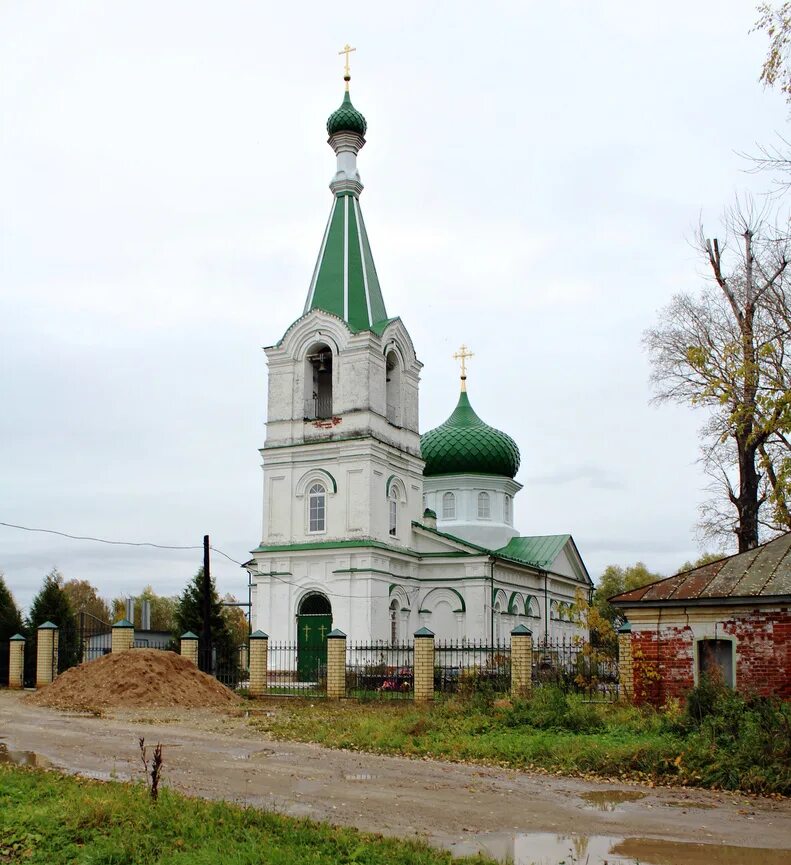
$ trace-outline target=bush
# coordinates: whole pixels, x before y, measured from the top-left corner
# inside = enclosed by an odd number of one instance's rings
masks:
[[[525,725],[544,730],[551,729],[575,732],[587,732],[600,729],[604,726],[604,721],[594,705],[584,702],[579,695],[568,695],[559,686],[547,685],[535,689],[530,700],[517,703],[506,713],[506,723],[510,726]]]

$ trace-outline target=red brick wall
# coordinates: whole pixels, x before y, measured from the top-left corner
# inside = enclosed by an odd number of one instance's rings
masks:
[[[791,611],[755,611],[725,613],[717,628],[718,638],[736,638],[736,686],[742,692],[791,699]],[[686,624],[686,614],[672,610],[663,610],[661,627],[647,630],[632,630],[632,649],[634,669],[634,698],[636,702],[650,702],[658,706],[670,697],[683,697],[694,685],[693,629]]]

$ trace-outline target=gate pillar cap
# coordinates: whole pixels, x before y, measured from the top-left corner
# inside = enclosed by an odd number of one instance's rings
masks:
[[[197,635],[190,631],[187,631],[181,635],[180,640],[198,640],[199,638]]]
[[[334,629],[328,633],[327,636],[328,639],[333,638],[346,638],[347,635],[339,629]]]
[[[58,626],[49,621],[47,621],[38,626],[38,630],[43,630],[45,629],[50,630],[56,630]]]
[[[24,642],[26,638],[20,634],[16,633],[18,634],[16,634],[10,638],[10,641],[20,641]]]
[[[111,628],[134,628],[134,624],[126,619],[121,619],[113,624]]]
[[[259,628],[250,635],[250,639],[269,639],[268,635]]]
[[[526,635],[532,636],[532,632],[525,624],[520,624],[510,631],[511,635],[521,636],[519,635],[528,636]]]
[[[631,633],[632,628],[630,622],[626,622],[618,628],[618,634],[624,634]]]
[[[429,637],[433,638],[435,635],[432,631],[425,627],[422,627],[414,633],[414,637]]]

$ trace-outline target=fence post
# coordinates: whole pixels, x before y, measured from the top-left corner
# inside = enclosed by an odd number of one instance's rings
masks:
[[[424,626],[414,633],[413,688],[415,702],[427,702],[434,699],[434,633]]]
[[[633,696],[633,684],[634,680],[631,635],[631,626],[630,622],[625,622],[618,630],[618,653],[619,699],[629,702]]]
[[[25,639],[21,634],[16,634],[10,638],[9,645],[9,689],[21,689],[23,686],[24,666],[25,644]]]
[[[187,631],[180,636],[180,654],[196,666],[198,663],[198,636],[191,631]]]
[[[524,624],[520,624],[511,631],[511,693],[513,697],[528,697],[532,690],[532,632]]]
[[[339,699],[346,696],[346,633],[334,628],[327,636],[327,699]]]
[[[249,674],[250,678],[249,691],[250,696],[257,697],[262,696],[266,693],[268,676],[268,635],[259,629],[250,635],[249,652]]]
[[[132,649],[134,645],[134,624],[126,619],[122,619],[112,625],[111,648],[112,653],[122,652]]]
[[[57,670],[55,656],[56,648],[57,626],[48,621],[39,626],[37,630],[36,665],[36,688],[50,684],[55,677]]]

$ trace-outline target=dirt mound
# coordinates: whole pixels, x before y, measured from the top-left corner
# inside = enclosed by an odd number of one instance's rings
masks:
[[[236,695],[214,678],[198,670],[196,666],[185,658],[172,652],[146,649],[135,649],[114,654],[110,653],[97,660],[84,663],[61,674],[49,685],[29,697],[30,701],[39,705],[65,710],[94,711],[111,708],[196,707],[225,706],[237,701]]]

